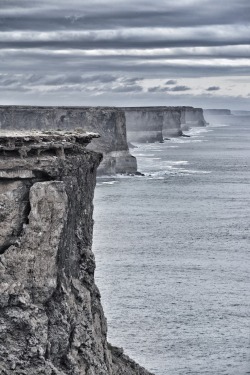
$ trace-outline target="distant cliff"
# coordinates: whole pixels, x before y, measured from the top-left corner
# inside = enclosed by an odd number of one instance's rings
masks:
[[[186,130],[193,126],[205,126],[206,122],[203,116],[203,112],[201,108],[185,107],[159,107],[127,107],[121,108],[125,111],[128,142],[162,142],[165,138],[172,137],[177,137],[183,135],[182,130]]]
[[[205,115],[231,115],[231,110],[227,109],[205,109],[204,112]]]
[[[124,112],[118,108],[104,107],[40,107],[18,106],[0,106],[0,129],[27,129],[48,130],[53,129],[72,130],[76,129],[86,131],[93,131],[99,133],[101,137],[93,141],[89,147],[104,154],[103,160],[98,170],[98,174],[131,173],[135,173],[137,169],[136,159],[129,152],[126,135],[126,125]]]
[[[181,127],[181,112],[180,108],[176,107],[126,107],[122,108],[125,112],[126,119],[127,133],[128,141],[133,142],[161,142],[167,137],[178,136],[182,134]]]
[[[20,133],[0,133],[0,276],[0,373],[4,375],[144,375],[151,375],[123,354],[123,350],[107,344],[107,326],[100,300],[100,294],[94,280],[95,260],[91,249],[92,243],[93,222],[92,215],[96,170],[101,160],[101,155],[85,148],[89,142],[95,138],[95,134],[87,134],[55,132],[34,132],[27,131]]]
[[[207,125],[207,123],[204,117],[203,110],[202,108],[184,107],[182,107],[181,112],[181,125],[183,130],[187,130],[190,127],[202,127]]]

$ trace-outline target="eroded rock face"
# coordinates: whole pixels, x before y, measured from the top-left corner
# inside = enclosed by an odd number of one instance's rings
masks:
[[[207,125],[207,123],[204,118],[203,111],[203,109],[201,108],[186,107],[182,107],[181,114],[181,126],[182,130],[186,130],[190,128],[188,127],[202,127]]]
[[[90,149],[104,154],[104,158],[98,171],[99,174],[130,173],[135,173],[137,170],[136,158],[130,154],[127,143],[125,113],[117,108],[105,107],[42,107],[20,106],[0,106],[0,128],[10,130],[16,129],[19,130],[23,129],[34,130],[73,130],[95,132],[100,134],[101,138],[93,140],[89,146]],[[118,163],[118,167],[116,169],[116,158],[113,154],[120,152]]]
[[[125,107],[124,109],[126,117],[127,132],[128,142],[160,142],[169,137],[177,137],[183,135],[183,130],[187,130],[191,127],[196,126],[204,126],[207,124],[204,118],[202,108],[184,107]]]
[[[124,109],[126,117],[127,135],[129,142],[162,142],[165,138],[169,137],[173,137],[182,135],[180,117],[181,119],[181,111],[180,107],[126,107],[122,109]]]
[[[91,249],[93,222],[92,215],[96,170],[101,160],[102,155],[86,149],[86,145],[94,135],[64,134],[34,134],[0,136],[0,244],[1,248],[0,261],[0,373],[4,375],[32,375],[36,374],[53,375],[151,375],[124,355],[121,349],[114,348],[107,343],[107,326],[100,300],[100,295],[94,281],[95,260]]]

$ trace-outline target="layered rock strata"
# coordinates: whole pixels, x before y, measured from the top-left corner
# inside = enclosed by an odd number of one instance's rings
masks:
[[[183,136],[183,130],[187,130],[193,126],[204,126],[207,124],[204,118],[202,108],[184,107],[125,107],[124,109],[126,117],[127,132],[128,142],[163,142],[164,139],[171,137]]]
[[[147,371],[125,356],[122,350],[107,344],[107,326],[100,300],[100,295],[94,281],[95,260],[91,249],[93,224],[92,215],[96,170],[102,158],[101,154],[85,149],[91,140],[96,138],[96,134],[88,134],[53,132],[36,132],[10,133],[6,132],[0,135],[0,317],[0,375],[151,375]]]
[[[95,132],[99,133],[101,137],[92,141],[89,148],[103,153],[103,160],[98,169],[98,174],[133,173],[137,172],[137,167],[136,158],[131,155],[128,148],[126,132],[125,112],[117,108],[105,107],[41,107],[19,106],[0,106],[0,128],[10,130],[16,129],[19,130],[23,129],[36,130],[73,130]]]

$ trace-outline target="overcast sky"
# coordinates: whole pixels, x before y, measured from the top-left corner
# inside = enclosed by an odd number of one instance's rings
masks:
[[[250,109],[250,0],[244,0],[79,0],[0,0],[0,104],[69,105],[189,105],[213,108]]]

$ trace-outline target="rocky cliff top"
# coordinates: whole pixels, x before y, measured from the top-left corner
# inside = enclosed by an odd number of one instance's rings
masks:
[[[90,143],[93,138],[97,138],[100,136],[96,133],[81,132],[43,131],[6,131],[0,130],[0,155],[7,156],[9,154],[13,155],[15,151],[22,157],[30,155],[34,156],[36,153],[38,157],[42,153],[55,153],[55,155],[60,156],[69,151],[79,151],[79,147],[86,147]]]
[[[126,111],[146,110],[159,111],[163,111],[170,110],[168,111],[177,110],[184,110],[188,109],[191,110],[197,109],[199,108],[194,108],[190,106],[144,106],[140,107],[122,107],[120,108]]]

